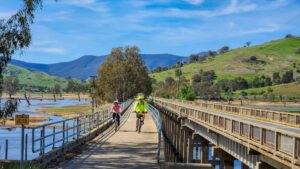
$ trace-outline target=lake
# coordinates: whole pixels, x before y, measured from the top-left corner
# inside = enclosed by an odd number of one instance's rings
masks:
[[[61,117],[52,115],[46,114],[33,113],[34,110],[43,108],[48,107],[59,107],[90,103],[90,99],[83,99],[79,102],[78,100],[68,99],[64,99],[66,100],[58,100],[55,102],[52,100],[31,100],[31,105],[27,107],[27,103],[24,99],[19,103],[18,110],[14,115],[19,114],[28,114],[31,116],[45,116],[50,118],[51,120],[50,121],[46,121],[41,123],[42,124],[63,120]],[[21,135],[21,128],[14,128],[9,130],[5,128],[0,128],[0,159],[4,159],[5,147],[5,140],[8,139],[8,159],[11,160],[18,160],[20,159]],[[30,129],[25,129],[25,135],[27,132],[28,136],[28,158],[29,160],[34,158],[38,156],[38,153],[32,153],[31,148],[32,147],[31,142],[31,137],[32,130]],[[52,129],[46,129],[46,134],[53,131],[52,130]],[[40,133],[35,133],[38,134]]]

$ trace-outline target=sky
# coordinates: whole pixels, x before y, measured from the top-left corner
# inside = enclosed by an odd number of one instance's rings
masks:
[[[225,45],[235,48],[244,46],[247,41],[254,45],[277,39],[283,38],[287,34],[300,35],[300,0],[59,0],[56,2],[53,0],[44,0],[43,9],[37,10],[34,23],[32,26],[32,42],[29,48],[27,48],[15,54],[12,58],[29,62],[42,63],[53,63],[73,60],[85,55],[95,55],[99,56],[108,54],[112,48],[136,45],[140,48],[141,52],[149,54],[167,53],[184,56],[209,50],[217,50]],[[7,19],[17,11],[22,5],[23,0],[0,0],[0,19]]]

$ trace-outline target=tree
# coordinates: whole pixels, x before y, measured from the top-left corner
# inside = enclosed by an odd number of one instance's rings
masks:
[[[178,93],[179,91],[180,83],[181,83],[180,78],[182,74],[182,73],[181,69],[175,69],[175,76],[178,77],[178,86],[177,93]],[[178,94],[177,95],[177,99],[178,98]]]
[[[24,3],[22,7],[18,10],[16,14],[12,15],[8,20],[4,21],[5,20],[0,20],[0,100],[2,95],[3,87],[2,89],[3,83],[3,78],[2,74],[7,64],[11,59],[11,58],[16,51],[20,50],[29,46],[31,41],[30,25],[33,23],[34,13],[36,9],[42,6],[42,0],[23,0]],[[11,114],[17,107],[17,101],[9,101],[1,107],[0,112],[0,117],[6,117]]]
[[[165,80],[165,84],[168,86],[170,86],[175,83],[175,82],[174,78],[170,77],[167,77]]]
[[[222,54],[226,53],[230,50],[229,46],[223,46],[223,47],[219,49],[219,53]]]
[[[243,104],[243,99],[244,101],[247,97],[248,93],[244,91],[242,91],[240,97],[240,101],[242,106]]]
[[[201,56],[195,54],[191,54],[189,57],[189,63],[191,63],[199,61],[199,57]]]
[[[295,37],[291,34],[287,34],[285,37],[286,39]]]
[[[178,94],[178,98],[180,99],[189,100],[193,100],[197,97],[196,96],[192,89],[185,84],[182,84],[180,87]]]
[[[55,84],[55,86],[54,86],[52,91],[54,100],[56,103],[56,94],[61,94],[61,86],[59,84]]]
[[[293,76],[293,70],[288,70],[290,71],[285,72],[282,77],[282,83],[289,83],[294,81]]]
[[[232,88],[230,87],[226,87],[225,90],[226,95],[228,103],[229,104],[231,104],[231,102],[233,99],[232,94],[233,96]]]
[[[60,94],[62,91],[61,86],[59,84],[55,84],[54,88],[53,89],[53,93],[58,94]]]
[[[11,76],[9,76],[5,78],[4,81],[4,90],[8,93],[10,101],[12,98],[11,96],[17,93],[19,89],[19,81],[17,77]]]
[[[246,41],[246,45],[248,48],[251,44],[251,42],[249,40],[247,43]]]
[[[280,84],[281,82],[281,78],[279,72],[274,72],[273,75],[273,82],[277,84]]]
[[[76,92],[78,97],[78,101],[82,101],[81,100],[80,94],[85,91],[86,87],[82,84],[78,82],[76,82],[74,87],[74,91]]]
[[[210,50],[209,49],[207,55],[210,57],[212,57],[218,54],[217,53],[217,52]]]
[[[72,92],[70,93],[75,92],[74,88],[75,90],[75,81],[73,79],[69,79],[68,82],[66,90],[67,93]]]
[[[152,81],[148,74],[147,68],[141,58],[139,52],[139,48],[135,46],[131,47],[121,48],[114,48],[98,70],[99,77],[98,79],[97,92],[98,100],[107,101],[112,101],[116,99],[120,100],[133,97],[139,93],[144,93],[145,96],[147,96],[151,93],[152,89]]]
[[[256,62],[257,61],[257,57],[255,55],[251,55],[253,56],[250,56],[250,61],[252,62]]]

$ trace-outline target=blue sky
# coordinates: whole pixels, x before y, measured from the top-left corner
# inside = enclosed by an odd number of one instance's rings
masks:
[[[31,46],[23,51],[21,55],[19,53],[14,56],[15,59],[32,62],[47,63],[52,63],[72,60],[86,54],[99,55],[103,55],[108,54],[113,47],[136,45],[140,47],[142,53],[168,53],[186,56],[211,49],[216,50],[225,45],[235,48],[243,46],[247,41],[251,41],[253,45],[280,38],[289,33],[296,35],[300,35],[300,0],[58,0],[58,3],[53,0],[45,0],[42,10],[38,10],[32,30],[33,37]],[[15,13],[22,3],[22,0],[0,0],[0,18],[5,19]]]

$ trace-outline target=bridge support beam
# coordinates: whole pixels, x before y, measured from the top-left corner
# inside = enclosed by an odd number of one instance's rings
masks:
[[[208,163],[209,157],[208,158],[209,154],[209,142],[207,141],[205,141],[201,143],[200,158],[201,156],[201,163]]]
[[[247,165],[243,163],[241,165],[241,169],[249,169],[248,165]]]
[[[188,137],[187,135],[188,139],[188,145],[187,150],[188,148],[187,159],[187,163],[192,163],[193,161],[193,155],[194,145],[192,135],[193,132],[192,131],[188,131]]]
[[[234,157],[231,156],[231,155],[224,151],[220,149],[219,150],[219,156],[221,161],[220,162],[220,168],[225,169],[234,169],[234,159],[235,161]]]

